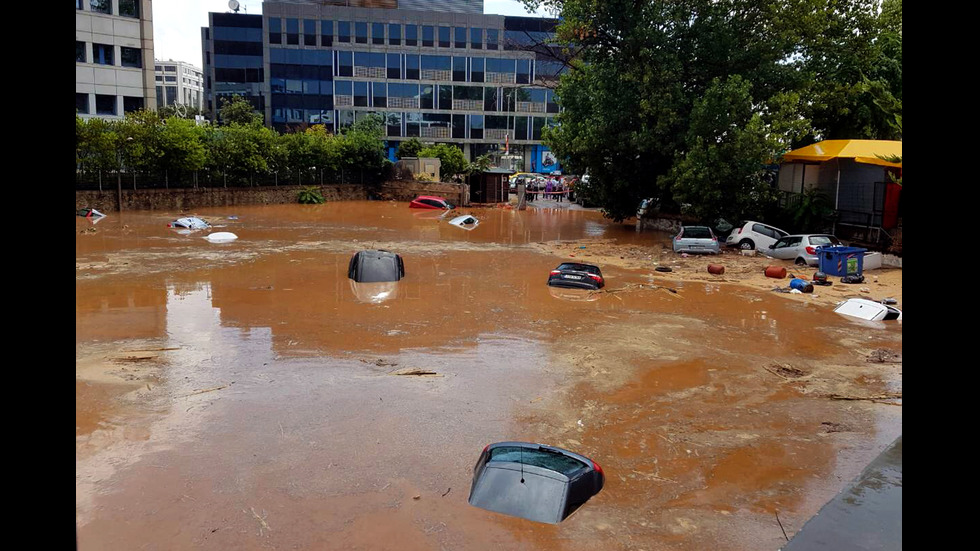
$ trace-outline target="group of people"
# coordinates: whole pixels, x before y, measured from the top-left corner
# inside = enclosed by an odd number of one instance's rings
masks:
[[[528,201],[532,201],[538,198],[544,192],[544,199],[553,199],[559,202],[573,199],[573,182],[571,179],[557,176],[549,176],[544,178],[540,178],[527,182],[527,191],[532,192],[527,194]]]

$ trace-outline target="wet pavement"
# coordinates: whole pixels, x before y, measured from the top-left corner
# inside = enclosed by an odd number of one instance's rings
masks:
[[[473,232],[453,227],[438,212],[409,210],[406,203],[354,202],[310,206],[230,207],[193,213],[240,237],[234,243],[210,244],[199,233],[179,234],[165,225],[181,213],[141,212],[111,215],[97,225],[76,220],[76,513],[80,549],[293,548],[363,549],[406,548],[578,549],[588,545],[611,549],[776,549],[785,541],[773,513],[791,535],[901,432],[901,407],[893,402],[828,399],[830,395],[870,396],[901,389],[901,366],[866,362],[869,349],[901,349],[901,326],[867,329],[823,309],[729,286],[672,282],[648,270],[604,269],[608,290],[622,291],[586,297],[555,296],[543,282],[561,259],[530,247],[544,241],[602,238],[654,249],[671,238],[612,223],[593,212],[541,209],[459,209],[482,220]],[[606,469],[607,488],[560,526],[548,526],[496,515],[466,505],[473,464],[486,443],[522,439],[558,445],[594,458]],[[364,248],[386,248],[404,256],[407,277],[385,296],[355,288],[346,277],[350,254]],[[406,368],[436,372],[425,377],[395,375]],[[673,287],[677,293],[649,288],[650,283]]]
[[[844,490],[820,510],[783,549],[787,551],[828,550],[850,551],[897,550],[902,549],[902,440],[901,436],[878,457]]]

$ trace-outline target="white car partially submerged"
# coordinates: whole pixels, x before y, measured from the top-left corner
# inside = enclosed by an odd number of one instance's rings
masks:
[[[898,320],[902,319],[902,311],[896,308],[882,303],[860,298],[854,298],[838,303],[834,310],[836,313],[869,321],[883,321]]]
[[[479,220],[474,217],[470,215],[462,215],[464,216],[459,216],[449,221],[450,224],[463,229],[467,230],[471,230],[476,228],[479,224]]]

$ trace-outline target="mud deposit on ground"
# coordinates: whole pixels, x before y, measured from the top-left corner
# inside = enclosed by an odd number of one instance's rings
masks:
[[[179,213],[123,213],[98,223],[76,220],[76,512],[80,549],[776,549],[785,541],[775,515],[790,536],[901,432],[901,324],[857,324],[830,312],[832,301],[775,294],[751,279],[762,260],[733,257],[722,282],[699,270],[706,261],[661,252],[670,237],[609,223],[595,213],[460,209],[482,220],[473,232],[454,228],[436,213],[411,211],[404,202],[356,202],[312,206],[239,207],[195,212],[240,239],[219,245],[165,228]],[[607,476],[605,489],[560,526],[541,525],[467,506],[473,464],[485,444],[503,440],[530,440],[569,448],[599,461]],[[385,248],[404,255],[407,276],[380,300],[352,286],[346,275],[350,253],[361,248]],[[544,280],[559,260],[574,258],[601,265],[609,291],[577,297],[551,293]],[[902,296],[899,270],[879,280],[888,296]],[[676,267],[670,275],[653,272],[656,263]]]

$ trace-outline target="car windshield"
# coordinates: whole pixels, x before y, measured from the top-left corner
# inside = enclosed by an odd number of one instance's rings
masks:
[[[559,453],[530,448],[502,446],[491,450],[489,462],[510,462],[541,467],[558,472],[570,478],[577,473],[589,466],[579,460]]]
[[[821,235],[817,236],[809,236],[809,242],[813,245],[829,245],[827,244],[839,245],[840,241],[834,236],[828,236]]]
[[[683,238],[704,239],[709,239],[713,236],[710,231],[707,227],[696,227],[690,226],[685,228],[684,226],[682,236]]]

